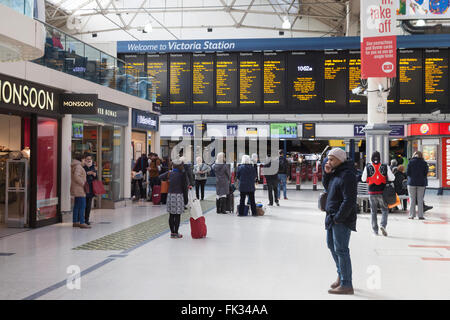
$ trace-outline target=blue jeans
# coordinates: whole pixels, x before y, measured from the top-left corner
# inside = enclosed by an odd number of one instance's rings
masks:
[[[281,189],[282,186],[283,188],[283,192],[284,198],[287,198],[287,191],[286,187],[287,175],[285,174],[278,174],[279,181],[278,188],[278,199],[280,199]]]
[[[75,197],[75,200],[73,210],[73,223],[78,223],[83,224],[85,223],[85,219],[84,215],[85,215],[86,202],[86,198],[84,197]]]
[[[327,245],[330,250],[337,267],[337,272],[340,278],[341,286],[348,287],[352,287],[352,269],[349,248],[349,243],[351,231],[345,224],[340,223],[338,224],[333,224],[327,231]]]
[[[388,220],[388,208],[385,202],[384,201],[382,194],[378,194],[374,195],[369,195],[369,199],[371,210],[371,215],[372,219],[371,220],[373,231],[378,233],[378,228],[377,215],[378,207],[380,208],[382,213],[381,226],[384,228],[386,228]]]

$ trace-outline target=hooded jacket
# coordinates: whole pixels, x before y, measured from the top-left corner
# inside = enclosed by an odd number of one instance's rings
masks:
[[[323,184],[328,194],[326,205],[325,229],[329,229],[333,224],[342,223],[352,230],[356,232],[356,222],[357,218],[356,214],[357,200],[357,187],[356,170],[353,165],[352,161],[346,161],[340,165],[334,170],[328,174],[324,172]]]
[[[81,161],[73,159],[71,165],[71,184],[70,191],[72,196],[77,197],[85,197],[86,195],[84,188],[84,186],[87,180],[86,176],[86,172],[82,165],[81,166]]]

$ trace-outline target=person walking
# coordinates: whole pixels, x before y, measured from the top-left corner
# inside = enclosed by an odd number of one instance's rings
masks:
[[[407,178],[405,173],[405,169],[403,165],[398,165],[393,171],[394,177],[395,175],[394,185],[395,191],[397,195],[406,195],[408,194],[407,187]],[[407,210],[407,199],[403,199],[403,210]]]
[[[371,157],[371,162],[366,165],[361,178],[362,182],[367,182],[368,186],[369,201],[371,210],[371,222],[374,235],[378,235],[378,231],[377,212],[379,207],[382,212],[382,216],[380,229],[384,237],[388,235],[386,230],[388,219],[388,207],[383,197],[383,192],[386,186],[386,183],[395,181],[395,177],[387,164],[382,164],[380,152],[374,151]]]
[[[418,217],[420,220],[424,220],[424,196],[426,187],[428,183],[427,177],[429,169],[427,164],[423,157],[422,152],[416,151],[413,155],[412,159],[409,160],[406,173],[407,179],[408,191],[410,198],[410,204],[409,219],[414,219],[416,215],[416,203],[418,208]]]
[[[167,202],[166,207],[169,214],[169,225],[171,232],[170,237],[174,239],[182,238],[182,234],[178,233],[181,218],[181,214],[185,211],[184,197],[184,193],[188,191],[188,184],[187,180],[186,175],[183,169],[183,162],[178,159],[172,161],[173,170],[166,172],[157,178],[159,178],[162,180],[169,180],[169,188],[167,198]]]
[[[266,179],[268,189],[269,205],[269,206],[273,206],[274,200],[275,200],[276,205],[279,206],[278,189],[278,182],[279,184],[278,175],[278,168],[279,170],[278,162],[278,158],[274,161],[268,157],[267,161],[266,162],[263,166],[263,174]]]
[[[92,201],[95,196],[94,192],[93,191],[93,181],[97,179],[97,171],[94,164],[93,165],[93,160],[91,155],[86,155],[85,160],[84,170],[86,171],[86,175],[88,186],[89,184],[89,192],[86,192],[86,198],[85,219],[85,223],[90,226],[90,214],[92,206]]]
[[[327,245],[331,252],[337,268],[338,277],[336,281],[331,285],[330,294],[354,294],[352,279],[352,270],[349,246],[351,231],[356,231],[356,227],[357,187],[356,172],[352,161],[347,161],[347,156],[345,151],[339,148],[334,148],[328,154],[328,159],[324,166],[324,172],[322,182],[327,193],[325,227],[327,231]]]
[[[132,171],[134,172],[133,181],[132,179],[133,186],[132,187],[134,191],[133,200],[137,200],[138,199],[142,201],[146,198],[146,191],[144,187],[143,186],[143,181],[145,181],[148,165],[148,159],[146,154],[142,154],[136,161]],[[137,194],[136,184],[138,184],[139,190],[139,194]]]
[[[252,216],[257,216],[257,213],[255,199],[255,186],[256,174],[253,165],[252,161],[248,155],[242,155],[242,161],[237,170],[236,178],[239,180],[240,202],[238,215],[243,216],[244,214],[245,200],[248,195]]]
[[[210,166],[203,162],[201,157],[197,157],[196,160],[196,164],[194,167],[193,172],[195,176],[195,178],[196,198],[201,200],[202,202],[204,199],[205,187],[208,175],[211,170]],[[200,196],[201,193],[201,198]]]
[[[216,208],[217,208],[216,212],[220,214],[226,214],[226,198],[230,191],[231,177],[230,166],[226,163],[225,154],[221,152],[217,154],[216,160],[214,165],[213,163],[213,169],[215,173],[216,179]]]
[[[277,190],[277,195],[279,200],[280,199],[281,193],[281,188],[283,188],[283,195],[285,200],[287,200],[287,176],[289,172],[289,166],[284,154],[284,150],[280,150],[279,153],[279,161],[278,178],[279,182]]]
[[[84,217],[86,205],[86,195],[84,187],[86,182],[86,172],[83,167],[84,161],[84,156],[79,153],[76,153],[71,163],[71,183],[70,190],[71,194],[74,198],[73,215],[73,227],[78,227],[83,229],[92,228],[85,223]]]

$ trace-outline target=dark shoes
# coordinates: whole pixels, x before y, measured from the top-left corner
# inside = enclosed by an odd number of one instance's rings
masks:
[[[352,295],[354,294],[354,290],[353,287],[347,287],[339,286],[339,287],[332,289],[328,290],[328,293],[331,294]]]
[[[385,228],[381,226],[380,229],[383,235],[384,236],[388,236],[387,232]]]
[[[279,202],[276,202],[276,205],[279,206],[280,206]]]
[[[425,212],[432,209],[433,207],[434,206],[430,206],[424,205],[424,212]]]
[[[340,286],[340,277],[338,276],[337,280],[329,286],[332,287],[330,288],[335,289]]]
[[[421,220],[425,220],[425,218],[424,217],[420,217],[417,219]]]

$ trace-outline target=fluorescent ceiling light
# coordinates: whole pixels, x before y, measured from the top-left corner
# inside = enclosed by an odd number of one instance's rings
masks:
[[[147,33],[151,33],[152,31],[152,26],[150,22],[148,23],[144,26],[144,31]]]
[[[417,26],[421,27],[426,25],[426,24],[425,20],[421,19],[419,20],[417,20],[416,25]]]
[[[282,25],[283,30],[284,29],[289,29],[291,28],[291,24],[286,16]]]

